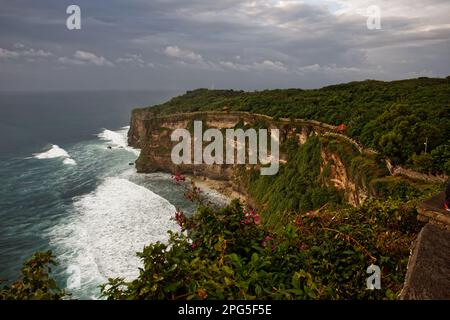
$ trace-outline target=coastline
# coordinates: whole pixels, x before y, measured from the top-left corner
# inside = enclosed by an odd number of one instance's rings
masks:
[[[218,194],[227,200],[228,203],[235,199],[239,199],[240,202],[245,204],[248,202],[245,195],[233,189],[232,185],[227,181],[218,180],[209,178],[202,176],[186,175],[189,181],[195,182],[196,186],[205,191],[208,198],[212,195],[214,198],[214,193]]]

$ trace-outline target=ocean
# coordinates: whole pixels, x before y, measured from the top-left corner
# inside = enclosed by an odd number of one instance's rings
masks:
[[[0,93],[0,278],[9,283],[19,277],[22,262],[36,251],[52,250],[59,263],[53,273],[59,285],[67,290],[74,299],[100,299],[99,285],[106,282],[109,277],[122,277],[131,280],[137,276],[140,262],[135,253],[151,242],[166,241],[168,237],[167,230],[180,230],[172,219],[176,206],[189,213],[194,211],[194,205],[184,199],[182,189],[172,182],[170,175],[161,173],[149,174],[137,174],[131,163],[138,157],[139,151],[127,146],[127,132],[131,111],[134,107],[151,105],[162,102],[177,94],[173,92],[67,92],[63,93]]]

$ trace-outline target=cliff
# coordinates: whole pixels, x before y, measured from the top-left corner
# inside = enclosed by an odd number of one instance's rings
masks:
[[[241,112],[204,112],[182,113],[167,115],[154,114],[147,109],[138,109],[133,111],[128,138],[128,142],[132,146],[141,149],[141,153],[136,162],[136,167],[138,172],[146,173],[159,171],[174,173],[178,172],[211,178],[212,179],[229,181],[234,190],[251,197],[242,178],[242,165],[208,165],[204,164],[194,165],[174,165],[171,160],[171,151],[173,146],[179,142],[171,142],[170,136],[173,130],[180,128],[190,129],[194,120],[202,120],[204,127],[221,129],[234,128],[238,125],[249,127],[258,125],[269,129],[277,127],[280,131],[280,163],[286,163],[289,159],[282,145],[289,139],[294,139],[299,146],[303,145],[311,136],[317,136],[327,140],[331,139],[341,144],[346,144],[347,153],[364,154],[364,150],[360,150],[360,146],[353,146],[347,137],[335,133],[335,127],[315,121],[282,119],[274,119],[268,116]],[[320,168],[321,174],[327,179],[322,179],[324,185],[333,187],[342,192],[347,202],[356,206],[361,204],[369,195],[369,187],[363,184],[352,176],[345,161],[340,154],[323,145],[321,152],[321,161]],[[245,170],[250,170],[255,166],[245,165]],[[331,137],[330,133],[336,135]]]
[[[305,216],[318,212],[309,210],[323,207],[327,203],[333,203],[335,194],[329,190],[337,190],[343,197],[346,202],[358,208],[351,209],[365,211],[364,207],[358,207],[369,197],[378,197],[382,199],[399,196],[405,198],[418,196],[422,193],[414,188],[428,180],[416,175],[411,179],[408,174],[398,176],[390,172],[389,162],[378,156],[376,151],[364,148],[361,144],[337,132],[335,127],[315,121],[284,119],[275,119],[268,116],[243,112],[201,112],[166,114],[152,113],[147,108],[133,111],[129,136],[129,144],[142,150],[136,164],[138,172],[151,172],[160,171],[174,173],[189,173],[197,176],[224,181],[236,191],[245,196],[248,203],[260,211],[265,225],[275,229],[288,225],[297,214],[303,212]],[[251,127],[276,128],[280,129],[280,160],[282,167],[276,177],[261,177],[254,167],[249,165],[174,165],[171,160],[171,149],[177,142],[171,142],[170,136],[173,130],[180,128],[191,130],[194,120],[201,120],[205,128],[216,128],[221,129],[241,127],[247,128]],[[441,272],[448,263],[447,251],[440,249],[448,247],[449,232],[429,223],[424,228],[415,243],[413,252],[408,264],[408,272],[400,299],[431,298],[447,298],[445,271]],[[378,232],[373,229],[374,234],[370,239],[378,239],[379,234],[391,235],[391,243],[398,241],[399,228],[395,223],[402,221],[402,229],[407,224],[412,231],[417,223],[416,214],[412,214],[410,222],[403,207],[400,220],[393,214],[389,216],[396,221],[388,224],[393,228],[388,232]],[[433,210],[442,203],[442,198],[430,204],[426,201],[419,209],[419,221],[435,221],[439,224],[448,223],[447,218]],[[401,246],[381,246],[389,251],[388,256],[401,253],[406,259],[411,239],[415,237],[414,232],[409,234]],[[330,221],[346,211],[338,211],[331,212]],[[384,213],[386,209],[377,208],[371,215]],[[345,219],[353,219],[367,216],[356,214]],[[357,226],[366,225],[366,221],[351,224]],[[388,202],[382,202],[382,206],[390,206]],[[381,222],[375,228],[382,226]]]

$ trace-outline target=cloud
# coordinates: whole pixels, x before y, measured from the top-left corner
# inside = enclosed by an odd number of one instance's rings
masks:
[[[181,49],[177,46],[167,46],[164,51],[167,56],[182,59],[180,60],[188,61],[196,63],[201,63],[203,62],[203,58],[200,54],[196,54],[196,53],[190,50],[185,49]]]
[[[274,71],[285,72],[288,70],[287,69],[282,62],[278,61],[272,62],[274,61],[266,60],[260,63],[255,63],[254,66],[255,70],[262,71]]]
[[[250,66],[248,65],[238,63],[227,61],[220,61],[219,64],[226,69],[238,71],[246,71],[250,70]]]
[[[109,1],[107,7],[101,2],[77,0],[85,13],[82,30],[70,33],[64,26],[65,14],[50,0],[43,0],[38,2],[3,1],[0,19],[2,30],[9,30],[0,34],[1,73],[8,74],[8,80],[0,81],[0,86],[21,87],[48,84],[25,81],[38,77],[45,69],[55,86],[72,84],[63,73],[58,73],[51,63],[55,61],[73,68],[72,76],[77,84],[84,84],[79,80],[92,75],[91,69],[76,66],[117,66],[118,68],[95,69],[98,85],[106,83],[115,88],[130,87],[134,84],[188,89],[208,85],[213,79],[217,86],[237,88],[299,87],[315,87],[340,82],[374,78],[382,80],[398,79],[418,75],[446,76],[450,74],[450,24],[448,18],[450,1],[446,0],[303,0],[227,0],[215,1],[197,0]],[[379,5],[381,12],[381,30],[367,30],[367,7],[371,5]],[[20,69],[19,63],[28,59],[35,59],[41,63]],[[140,72],[151,66],[157,66],[150,72]],[[45,57],[45,52],[54,54]],[[38,48],[46,48],[41,53]]]
[[[24,44],[20,43],[16,43],[12,46],[17,49],[22,49],[26,47]]]
[[[116,63],[132,63],[145,64],[145,63],[142,59],[142,55],[134,54],[125,54],[125,57],[120,58],[116,59]]]
[[[95,54],[90,52],[77,50],[79,51],[74,52],[73,58],[62,57],[58,58],[58,62],[63,63],[61,64],[77,65],[79,66],[83,65],[87,65],[104,66],[112,67],[115,65],[114,64],[102,56],[98,56]]]
[[[18,52],[12,51],[10,51],[6,49],[0,48],[0,58],[5,59],[14,58],[18,58],[20,56]]]
[[[123,57],[117,58],[115,61],[116,64],[135,67],[143,68],[150,67],[152,68],[156,66],[153,63],[149,62],[145,62],[141,54],[132,54],[126,53]]]
[[[49,57],[53,56],[53,53],[47,51],[41,50],[43,49],[36,50],[32,48],[24,50],[21,53],[20,51],[20,55],[26,57]]]
[[[16,49],[20,49],[14,51],[6,49],[0,48],[0,58],[8,59],[13,58],[19,58],[23,57],[28,58],[47,58],[53,56],[53,53],[40,49],[28,48],[24,45],[19,43],[17,43],[12,46]],[[34,59],[28,59],[26,60],[34,61]]]
[[[98,56],[93,53],[84,51],[76,51],[73,57],[88,64],[91,64],[99,66],[113,66],[113,63],[109,61],[105,58],[102,56]]]
[[[188,49],[182,49],[177,46],[169,46],[165,48],[164,52],[166,56],[177,59],[176,64],[179,66],[211,71],[220,71],[223,69],[219,65],[211,61],[208,61],[203,58],[202,55],[196,53]]]
[[[252,71],[256,71],[261,72],[268,71],[285,73],[288,72],[288,69],[282,62],[278,61],[265,60],[261,62],[255,62],[248,64],[238,63],[227,61],[220,61],[219,64],[226,69],[238,71],[246,71],[244,72]]]
[[[164,51],[167,56],[182,60],[178,61],[178,65],[192,67],[196,67],[203,69],[218,71],[230,70],[239,71],[256,71],[261,72],[266,71],[287,72],[287,67],[282,62],[278,61],[265,60],[261,62],[255,62],[248,64],[229,62],[231,61],[220,61],[206,60],[199,54],[187,49],[182,49],[177,46],[167,46]],[[236,60],[240,60],[240,56],[239,58]]]

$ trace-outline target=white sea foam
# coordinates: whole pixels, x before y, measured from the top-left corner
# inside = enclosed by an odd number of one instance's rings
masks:
[[[76,165],[76,161],[71,158],[67,158],[63,160],[63,163],[69,165]]]
[[[75,265],[81,269],[81,287],[85,290],[87,286],[95,289],[100,283],[105,283],[108,277],[122,277],[129,280],[138,276],[141,263],[135,253],[142,250],[145,245],[159,241],[166,242],[168,238],[167,230],[179,231],[179,226],[171,219],[176,209],[171,203],[147,189],[122,178],[116,177],[105,179],[93,193],[74,199],[74,214],[71,219],[64,224],[57,227],[51,232],[51,242],[61,251],[60,255],[67,265]]]
[[[64,164],[72,165],[76,165],[76,162],[70,156],[67,151],[57,145],[52,145],[52,146],[48,151],[40,153],[33,154],[34,158],[41,159],[46,159],[61,158],[65,159],[63,161]]]
[[[104,141],[107,141],[109,145],[113,146],[114,147],[124,148],[124,149],[133,153],[137,155],[139,155],[140,150],[136,149],[133,148],[128,146],[127,138],[127,134],[129,129],[129,125],[128,127],[124,127],[117,131],[113,131],[111,130],[105,129],[100,133],[98,135],[99,138]]]

